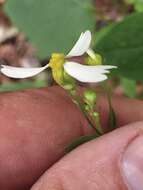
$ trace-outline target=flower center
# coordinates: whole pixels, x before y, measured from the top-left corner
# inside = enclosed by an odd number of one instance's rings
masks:
[[[50,60],[49,65],[52,69],[52,71],[54,79],[58,84],[62,84],[63,80],[64,69],[63,66],[65,62],[65,56],[64,54],[54,53],[53,53]]]
[[[63,67],[64,61],[65,63],[65,58],[64,54],[57,53],[53,53],[50,60],[49,66],[53,69],[61,69],[59,68]]]

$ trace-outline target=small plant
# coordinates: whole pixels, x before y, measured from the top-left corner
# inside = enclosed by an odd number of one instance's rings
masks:
[[[38,74],[46,69],[50,67],[52,70],[53,77],[56,83],[68,91],[71,96],[72,100],[77,104],[88,120],[92,128],[95,129],[96,136],[100,136],[104,133],[100,121],[100,115],[96,109],[96,96],[97,96],[95,91],[91,89],[86,89],[81,97],[78,93],[78,85],[77,81],[88,83],[98,83],[104,81],[108,78],[107,75],[110,69],[118,68],[116,66],[106,65],[102,65],[102,60],[99,54],[95,54],[93,50],[90,48],[91,44],[91,31],[87,31],[82,33],[72,49],[67,55],[60,53],[53,53],[50,60],[48,64],[43,67],[37,68],[22,68],[9,66],[5,65],[1,65],[1,73],[9,77],[14,78],[25,78],[32,77]],[[70,60],[72,57],[81,56],[83,55],[86,54],[85,63],[84,65]]]
[[[111,69],[117,68],[114,73],[116,74],[118,82],[124,91],[124,94],[130,97],[136,97],[136,92],[137,82],[143,80],[142,70],[143,66],[142,62],[143,58],[143,47],[142,43],[143,35],[143,28],[142,23],[143,13],[135,13],[125,17],[124,19],[119,22],[111,24],[98,31],[95,30],[96,18],[93,16],[96,11],[91,0],[60,0],[45,0],[36,2],[33,0],[30,1],[26,0],[21,1],[17,0],[8,0],[5,6],[5,11],[10,17],[13,23],[22,31],[37,50],[38,57],[44,59],[48,57],[49,62],[45,66],[37,68],[27,68],[13,67],[5,65],[1,65],[1,73],[9,77],[22,79],[34,76],[49,68],[52,70],[52,75],[56,83],[69,92],[73,101],[81,110],[89,122],[90,126],[95,130],[95,135],[81,138],[75,144],[80,144],[85,141],[101,135],[104,133],[100,121],[101,118],[96,106],[97,102],[97,94],[93,88],[86,88],[83,93],[79,94],[78,91],[79,83],[97,83],[105,81],[107,79]],[[103,85],[107,92],[109,103],[109,130],[112,130],[116,128],[116,117],[112,105],[109,89],[104,82]],[[91,47],[91,31],[93,30],[96,37]],[[142,6],[142,2],[130,0],[128,2]],[[83,65],[73,59],[82,56]],[[80,33],[81,34],[76,43],[74,41]],[[75,43],[72,49],[68,52],[69,48]],[[90,31],[84,30],[88,27]],[[42,11],[39,15],[39,10]],[[82,34],[81,31],[85,31]]]

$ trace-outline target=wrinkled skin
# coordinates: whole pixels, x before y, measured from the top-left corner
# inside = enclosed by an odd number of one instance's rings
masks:
[[[123,180],[118,167],[119,158],[121,153],[132,138],[142,132],[142,123],[136,124],[131,124],[134,122],[143,120],[143,103],[139,101],[119,98],[113,98],[113,104],[117,115],[117,119],[119,126],[129,125],[124,128],[121,128],[98,139],[90,142],[78,148],[58,162],[57,161],[64,155],[65,146],[73,140],[82,135],[92,133],[92,131],[88,126],[87,122],[79,110],[71,101],[65,91],[58,87],[51,87],[51,88],[35,90],[29,90],[22,92],[6,93],[0,94],[0,103],[1,107],[0,112],[0,125],[1,129],[0,138],[0,190],[28,190],[35,183],[31,190],[85,190],[99,189],[111,190],[118,189],[123,190],[127,188]],[[108,106],[107,101],[102,97],[98,106],[102,116],[102,123],[105,129],[107,126]],[[110,151],[110,154],[107,153],[107,147]],[[40,178],[40,176],[45,172],[44,176]],[[57,163],[52,167],[50,166],[57,162]],[[102,181],[104,177],[105,182]],[[36,184],[39,177],[40,179]]]

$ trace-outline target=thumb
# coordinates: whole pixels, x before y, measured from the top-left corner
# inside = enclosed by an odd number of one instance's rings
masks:
[[[128,189],[135,190],[141,190],[143,187],[143,129],[143,122],[138,122],[116,130],[101,137],[95,140],[89,142],[81,146],[66,156],[60,161],[47,171],[43,177],[33,186],[32,190],[52,190],[50,189],[59,190],[75,190],[73,189],[82,190],[124,190]]]

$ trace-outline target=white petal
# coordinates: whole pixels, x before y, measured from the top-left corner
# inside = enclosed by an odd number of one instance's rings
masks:
[[[89,31],[87,31],[83,33],[82,32],[79,38],[72,49],[68,54],[67,57],[81,56],[82,55],[89,49],[91,42],[91,32]]]
[[[2,73],[7,76],[13,78],[25,78],[32,77],[38,74],[44,70],[49,66],[47,65],[43,67],[35,68],[26,68],[14,67],[5,65],[1,65],[1,70],[0,68],[1,73]]]
[[[103,81],[107,79],[106,73],[109,73],[108,69],[116,68],[116,66],[111,66],[107,65],[101,66],[103,65],[99,66],[92,66],[82,65],[75,62],[66,62],[64,66],[65,71],[71,76],[79,81],[84,82],[91,82],[89,83],[95,82],[99,82]]]
[[[95,67],[99,70],[104,70],[105,71],[109,69],[113,69],[117,68],[117,66],[107,65],[97,65],[92,67]]]

